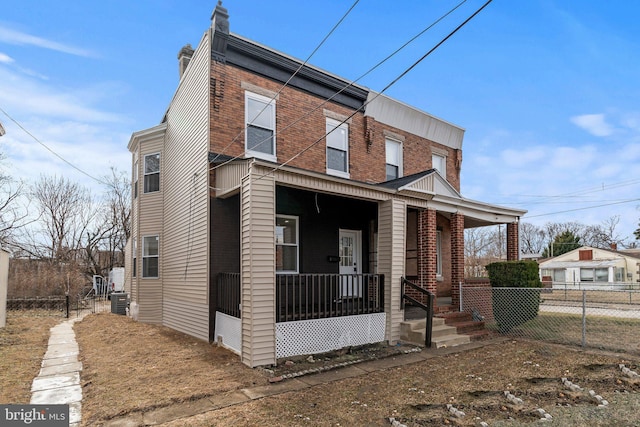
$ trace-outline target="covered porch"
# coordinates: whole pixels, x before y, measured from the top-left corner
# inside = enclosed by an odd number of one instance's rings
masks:
[[[271,365],[280,357],[329,351],[347,346],[387,341],[391,343],[399,340],[404,313],[401,303],[401,279],[406,276],[413,277],[415,282],[444,298],[456,299],[458,282],[463,280],[464,226],[478,221],[517,221],[517,216],[503,214],[507,209],[490,207],[491,220],[483,219],[481,209],[475,217],[461,212],[461,204],[475,209],[482,204],[463,200],[436,171],[430,171],[381,184],[367,184],[297,169],[285,168],[255,159],[244,159],[221,166],[212,177],[210,248],[210,339],[235,350],[248,366]]]

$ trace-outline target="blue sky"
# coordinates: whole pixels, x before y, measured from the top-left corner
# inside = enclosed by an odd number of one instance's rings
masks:
[[[629,242],[640,218],[640,30],[635,20],[640,13],[640,2],[620,2],[540,0],[520,1],[494,0],[485,10],[385,93],[466,129],[463,151],[462,194],[467,198],[529,210],[523,221],[534,223],[577,221],[592,226],[615,216],[621,217],[616,234]],[[190,0],[83,1],[5,0],[0,17],[0,107],[43,143],[71,163],[95,177],[107,175],[111,166],[129,171],[130,157],[126,147],[132,132],[158,125],[178,83],[177,53],[186,42],[196,46],[207,27],[216,1]],[[453,7],[461,0],[420,0],[389,2],[361,0],[341,25],[310,60],[311,64],[353,80]],[[222,3],[229,10],[231,31],[298,58],[306,59],[353,2],[349,1],[297,2],[253,0],[228,0]],[[12,175],[33,181],[42,173],[63,175],[101,190],[92,180],[58,159],[0,112],[0,120],[8,133],[0,139],[0,151],[7,157],[3,165]],[[485,2],[469,0],[453,14],[358,83],[379,92]]]

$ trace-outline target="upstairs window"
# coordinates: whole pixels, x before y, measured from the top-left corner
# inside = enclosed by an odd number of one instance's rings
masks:
[[[160,190],[160,153],[145,155],[144,158],[144,193],[156,192]]]
[[[327,145],[326,154],[326,159],[327,173],[345,178],[349,178],[349,171],[348,167],[349,161],[349,155],[348,124],[340,122],[334,119],[326,118],[326,141]]]
[[[399,142],[387,139],[386,142],[386,181],[396,179],[402,176],[402,144]]]
[[[438,154],[432,154],[432,168],[436,169],[441,175],[443,177],[446,179],[446,156],[445,156]]]
[[[138,176],[139,172],[138,167],[139,169],[139,164],[138,159],[136,153],[136,159],[134,163],[133,172],[133,198],[136,199],[138,195]]]
[[[245,150],[248,155],[272,161],[276,161],[275,125],[275,100],[253,93],[245,92],[245,115],[246,133]]]

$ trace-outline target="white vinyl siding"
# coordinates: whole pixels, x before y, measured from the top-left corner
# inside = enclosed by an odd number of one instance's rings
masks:
[[[250,169],[248,174],[243,180],[241,194],[241,253],[242,309],[242,362],[251,367],[274,364],[276,360],[275,321],[275,247],[274,243],[275,227],[275,184],[273,176],[268,174],[268,169],[258,167],[254,164]]]
[[[248,156],[260,158],[272,161],[276,161],[276,150],[275,127],[276,108],[275,101],[267,97],[249,92],[245,92],[245,149]]]
[[[405,272],[406,224],[406,204],[403,200],[393,199],[379,204],[378,256],[378,273],[385,275],[385,292],[386,334],[385,339],[391,342],[397,341],[400,337],[400,323],[403,319],[403,313],[401,309],[400,292],[400,281]]]
[[[208,162],[209,142],[210,48],[209,33],[205,33],[182,78],[166,115],[167,132],[162,164],[163,171],[162,192],[164,197],[163,233],[160,237],[161,245],[160,263],[161,267],[162,289],[163,324],[174,329],[204,340],[209,340],[209,181]]]
[[[349,178],[349,132],[347,123],[342,123],[334,119],[326,118],[326,169],[328,174],[342,177]]]

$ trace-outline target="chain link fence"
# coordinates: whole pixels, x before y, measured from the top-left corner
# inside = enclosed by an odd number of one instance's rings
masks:
[[[70,301],[68,296],[44,296],[40,297],[7,298],[6,307],[8,313],[14,312],[15,313],[19,312],[23,315],[26,314],[34,316],[60,316],[68,318],[69,317]]]
[[[471,313],[474,320],[483,320],[487,329],[504,336],[518,337],[593,348],[632,353],[640,353],[640,342],[637,335],[640,330],[640,290],[570,289],[566,287],[555,288],[515,288],[461,287],[460,304],[460,311]]]

